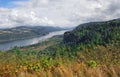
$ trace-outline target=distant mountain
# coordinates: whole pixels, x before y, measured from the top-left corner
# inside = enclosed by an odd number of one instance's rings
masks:
[[[66,32],[64,35],[64,43],[69,44],[82,44],[80,43],[84,44],[88,44],[101,45],[109,44],[114,43],[120,42],[120,19],[116,19],[112,20],[103,22],[93,22],[82,24],[77,27],[72,31]]]
[[[62,30],[62,28],[56,27],[50,27],[46,26],[48,27],[40,26],[33,26],[35,27],[31,26],[32,27],[25,26],[22,26],[13,28],[5,29],[1,29],[0,32],[0,43],[2,43],[16,40],[26,39],[36,37],[45,35],[49,33],[50,32],[61,30]]]

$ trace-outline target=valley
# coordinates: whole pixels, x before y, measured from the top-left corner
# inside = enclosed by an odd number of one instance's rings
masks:
[[[0,43],[3,43],[17,40],[21,40],[33,38],[43,36],[50,33],[50,32],[64,30],[62,28],[56,27],[49,27],[45,26],[47,27],[41,26],[36,26],[34,27],[30,26],[32,27],[24,26],[19,26],[21,27],[17,27],[8,29],[1,29],[0,32]]]
[[[50,38],[44,41],[28,46],[20,47],[16,47],[9,50],[5,52],[0,51],[0,76],[3,77],[52,77],[119,77],[120,75],[120,71],[119,73],[120,67],[120,22],[119,18],[118,19],[108,21],[100,22],[83,24],[78,26],[74,29],[66,32],[62,35],[58,35]]]
[[[120,77],[120,0],[0,0],[0,77]]]
[[[59,31],[55,31],[47,33],[49,34],[44,35],[31,38],[26,39],[14,40],[11,41],[7,40],[10,42],[5,42],[0,44],[0,50],[5,51],[9,50],[15,47],[20,47],[32,45],[39,43],[53,37],[59,35],[63,35],[64,33],[65,32],[69,30],[61,30]]]

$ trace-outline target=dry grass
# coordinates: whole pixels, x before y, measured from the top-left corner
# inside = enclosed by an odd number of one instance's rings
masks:
[[[34,72],[36,71],[33,71],[31,72],[26,69],[13,70],[15,69],[11,67],[12,68],[7,68],[9,67],[11,66],[4,67],[3,69],[0,69],[0,77],[120,77],[120,73],[119,70],[120,72],[120,67],[119,65],[115,65],[114,67],[114,65],[108,66],[104,65],[100,65],[96,67],[92,68],[87,66],[86,64],[82,63],[78,64],[80,63],[74,63],[68,66],[64,65],[57,66],[59,67],[54,67],[54,66],[46,70],[41,69],[41,70]]]

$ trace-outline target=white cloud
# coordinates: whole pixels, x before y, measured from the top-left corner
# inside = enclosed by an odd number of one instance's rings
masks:
[[[12,9],[2,8],[0,8],[0,28],[7,27],[11,27],[27,25],[34,26],[39,25],[46,26],[59,26],[63,27],[65,26],[67,27],[72,26],[76,26],[82,23],[93,21],[99,21],[106,20],[114,18],[119,18],[120,14],[120,5],[119,7],[120,1],[118,0],[30,0],[25,2],[19,1],[12,3],[20,6]]]

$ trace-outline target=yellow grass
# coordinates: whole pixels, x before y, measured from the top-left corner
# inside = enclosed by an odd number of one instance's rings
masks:
[[[36,71],[33,71],[31,72],[26,69],[23,68],[16,70],[15,71],[13,67],[15,66],[10,66],[8,65],[4,67],[2,69],[2,64],[1,66],[0,64],[0,69],[1,67],[0,72],[0,77],[120,77],[120,66],[118,65],[113,66],[115,65],[108,66],[104,65],[99,65],[96,67],[92,68],[87,66],[83,63],[74,63],[68,66],[66,65],[61,65],[56,67],[54,66],[50,68],[45,70],[41,69],[41,70],[34,72]]]

